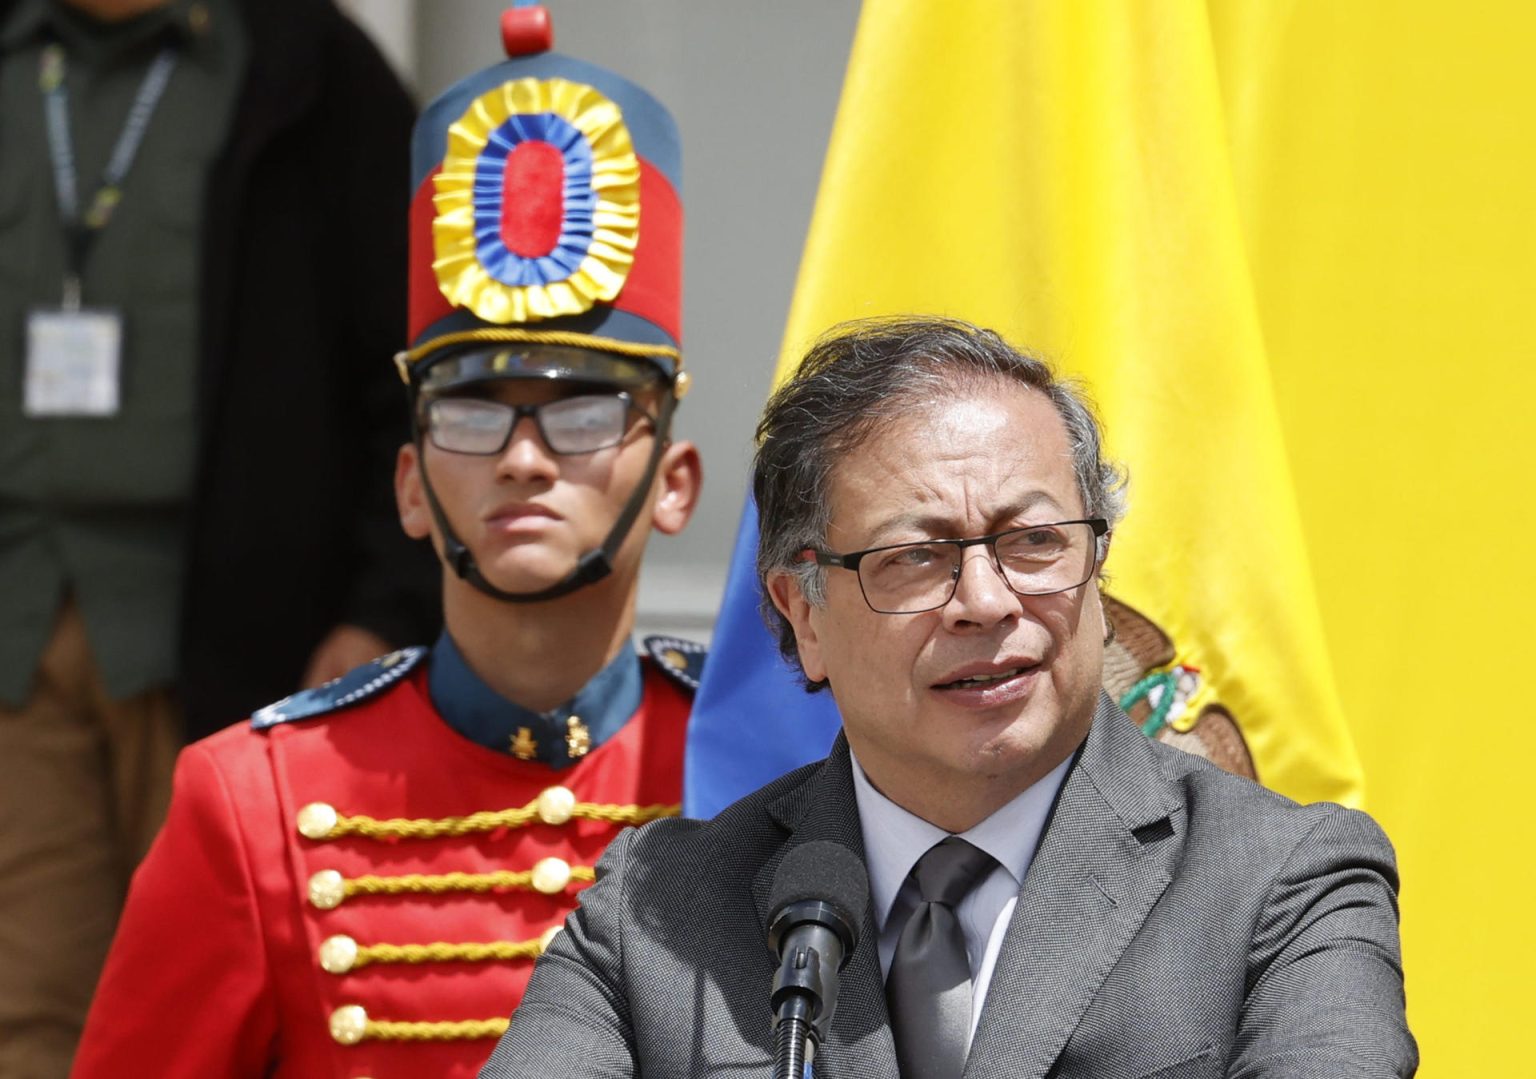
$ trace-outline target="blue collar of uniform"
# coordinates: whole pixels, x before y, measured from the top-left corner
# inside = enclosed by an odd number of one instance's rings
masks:
[[[542,762],[556,769],[566,769],[610,738],[638,710],[643,693],[643,676],[639,656],[626,648],[582,688],[573,699],[545,713],[531,711],[501,696],[473,672],[445,629],[431,651],[427,688],[433,705],[450,727],[471,741],[501,753]]]

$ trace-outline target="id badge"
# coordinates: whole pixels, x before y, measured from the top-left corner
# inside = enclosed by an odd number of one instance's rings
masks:
[[[33,309],[28,316],[23,402],[24,414],[31,417],[111,417],[119,411],[122,333],[122,318],[118,312],[106,309],[52,309]]]

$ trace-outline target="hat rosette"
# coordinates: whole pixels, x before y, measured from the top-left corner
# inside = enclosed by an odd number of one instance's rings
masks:
[[[448,131],[447,152],[435,177],[432,270],[444,298],[489,323],[503,325],[580,314],[619,295],[633,265],[640,224],[640,164],[619,106],[591,86],[561,78],[526,78],[505,82],[476,97]]]

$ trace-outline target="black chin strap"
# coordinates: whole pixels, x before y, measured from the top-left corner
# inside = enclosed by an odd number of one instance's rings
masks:
[[[440,556],[456,575],[486,595],[508,603],[532,603],[556,599],[603,579],[612,572],[614,559],[645,506],[668,440],[671,419],[676,403],[675,393],[669,392],[663,395],[655,425],[653,445],[643,476],[630,496],[617,520],[600,547],[583,553],[569,575],[552,586],[535,592],[515,593],[496,588],[480,571],[470,551],[453,530],[432,487],[427,471],[423,432],[418,423],[414,433],[420,472],[427,501],[443,543]]]

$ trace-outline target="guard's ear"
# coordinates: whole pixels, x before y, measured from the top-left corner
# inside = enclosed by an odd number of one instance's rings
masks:
[[[408,443],[401,446],[397,454],[394,484],[398,515],[402,529],[411,539],[423,539],[430,537],[432,521],[429,507],[426,501],[420,471],[420,453],[414,444]]]
[[[804,597],[799,580],[794,574],[784,570],[777,570],[769,573],[765,581],[769,596],[775,607],[790,623],[794,631],[801,665],[806,677],[813,682],[823,682],[828,678],[822,658],[818,633],[815,625],[817,609]]]
[[[701,458],[695,445],[687,440],[671,443],[665,450],[659,463],[652,507],[652,525],[655,530],[666,535],[678,534],[686,526],[698,504],[703,482]]]

